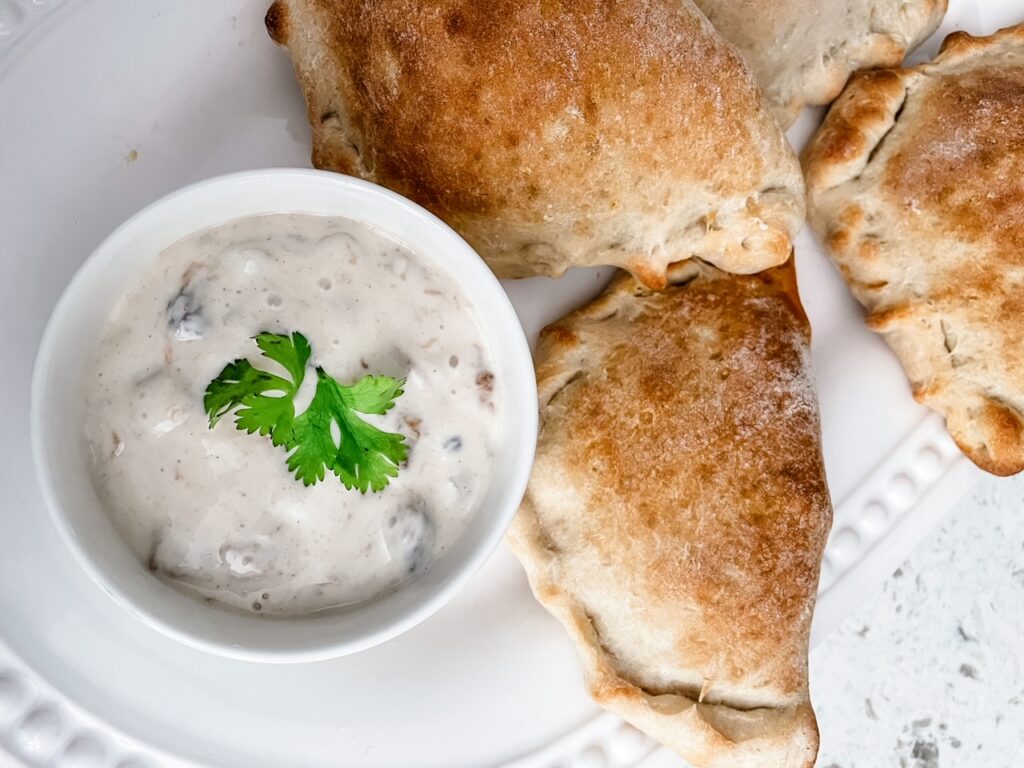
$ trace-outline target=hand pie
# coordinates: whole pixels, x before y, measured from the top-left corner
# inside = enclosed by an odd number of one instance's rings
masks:
[[[949,431],[967,456],[990,473],[1008,475],[1024,470],[1024,348],[1021,343],[1024,296],[1024,24],[981,39],[959,32],[947,38],[937,59],[915,68],[867,72],[856,76],[833,107],[806,152],[805,165],[809,188],[810,220],[856,296],[867,309],[869,327],[881,333],[900,358],[918,400],[944,415]]]
[[[690,0],[491,0],[277,0],[266,15],[270,35],[289,50],[308,104],[313,133],[313,165],[375,181],[421,203],[459,231],[501,277],[562,274],[570,266],[615,265],[629,270],[650,287],[664,287],[668,263],[696,256],[733,272],[755,272],[784,262],[803,219],[803,183],[798,164],[742,58],[715,31]]]
[[[510,543],[524,565],[535,595],[562,623],[578,647],[593,698],[702,768],[810,768],[819,742],[807,684],[808,635],[831,508],[822,464],[817,400],[809,369],[809,329],[797,298],[791,266],[750,277],[731,276],[695,261],[674,268],[670,289],[654,294],[630,276],[620,276],[600,299],[543,330],[537,356],[542,421],[535,466],[524,502],[510,533]]]

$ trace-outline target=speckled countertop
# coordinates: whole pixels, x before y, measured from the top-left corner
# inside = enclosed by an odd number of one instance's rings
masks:
[[[812,693],[823,737],[818,768],[1021,768],[1024,764],[1024,476],[1012,479],[985,478],[948,514],[943,523],[924,540],[874,597],[854,610],[841,627],[818,646],[811,656]]]

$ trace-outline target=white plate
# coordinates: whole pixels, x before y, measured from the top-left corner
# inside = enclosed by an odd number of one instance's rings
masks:
[[[29,375],[41,331],[57,296],[81,261],[122,220],[152,200],[185,183],[237,169],[308,164],[309,144],[305,110],[285,54],[270,44],[261,22],[268,0],[0,0],[0,326],[4,331],[0,401],[0,749],[34,766],[157,766],[188,760],[218,766],[519,768],[626,766],[649,754],[644,766],[673,764],[665,752],[596,708],[586,697],[573,651],[555,622],[531,599],[522,572],[502,549],[469,588],[432,619],[393,642],[354,657],[284,668],[230,661],[189,649],[142,626],[88,580],[61,543],[43,508],[28,445]],[[821,399],[825,455],[837,515],[826,558],[814,634],[820,638],[885,577],[979,474],[957,452],[938,420],[913,403],[899,366],[881,341],[863,328],[861,312],[806,231],[798,241],[799,284],[815,333],[813,351]],[[530,334],[601,288],[608,271],[579,271],[560,281],[537,279],[506,285]],[[954,0],[943,33],[957,27],[985,34],[1024,16],[1018,2]],[[807,114],[789,134],[799,146],[819,116]],[[918,55],[934,54],[938,37]]]

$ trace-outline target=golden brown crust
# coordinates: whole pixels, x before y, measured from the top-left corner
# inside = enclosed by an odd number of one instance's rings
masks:
[[[1024,350],[1020,345],[1019,306],[1024,295],[1024,24],[981,39],[959,32],[948,37],[935,61],[910,69],[865,73],[853,78],[803,155],[809,194],[810,221],[868,313],[869,326],[883,334],[902,361],[917,400],[942,413],[956,442],[977,465],[997,475],[1013,474],[1024,469]]]
[[[842,89],[851,73],[860,70],[901,64],[905,55],[935,31],[946,11],[946,0],[754,0],[695,0],[718,30],[744,53],[782,125],[788,127],[805,104],[829,104]]]
[[[510,537],[539,599],[563,622],[580,647],[593,697],[700,766],[811,766],[817,748],[817,733],[807,691],[807,641],[823,546],[831,515],[821,453],[816,399],[808,368],[809,329],[798,300],[791,265],[756,276],[737,277],[691,262],[673,269],[674,286],[655,294],[627,275],[618,278],[599,299],[544,330],[536,356],[542,420],[533,477]]]
[[[827,119],[804,151],[804,165],[807,184],[817,190],[833,188],[854,178],[864,170],[872,149],[892,127],[906,94],[905,76],[901,71],[887,70],[874,70],[855,74],[847,88],[832,107]]]
[[[308,102],[316,166],[360,176],[384,184],[428,207],[461,232],[501,276],[556,275],[573,265],[612,264],[628,269],[650,286],[663,287],[669,262],[696,255],[731,271],[753,272],[785,261],[803,217],[802,181],[798,166],[753,79],[733,48],[720,39],[690,0],[428,0],[276,0],[267,21],[272,35],[289,49]]]
[[[276,0],[268,9],[265,19],[265,24],[271,38],[280,45],[286,45],[288,38],[288,8],[286,4],[280,0]]]

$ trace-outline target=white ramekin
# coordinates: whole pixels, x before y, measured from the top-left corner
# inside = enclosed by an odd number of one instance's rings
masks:
[[[513,308],[499,282],[475,252],[452,229],[418,205],[384,188],[343,175],[309,170],[273,169],[240,173],[197,183],[167,196],[136,214],[106,239],[85,262],[62,295],[48,323],[36,361],[32,390],[32,441],[38,473],[54,521],[83,567],[114,599],[148,625],[187,644],[227,656],[262,662],[288,662],[323,659],[359,651],[398,635],[436,612],[477,572],[499,544],[523,496],[533,458],[537,431],[537,400],[533,367],[528,345]],[[362,221],[399,240],[447,270],[472,301],[474,312],[490,344],[505,396],[505,438],[496,458],[492,488],[455,546],[428,569],[385,596],[348,609],[305,617],[279,619],[251,616],[205,605],[175,590],[147,571],[115,531],[93,486],[88,449],[83,434],[83,373],[115,304],[169,245],[191,233],[238,217],[274,212],[294,212],[339,215]]]

